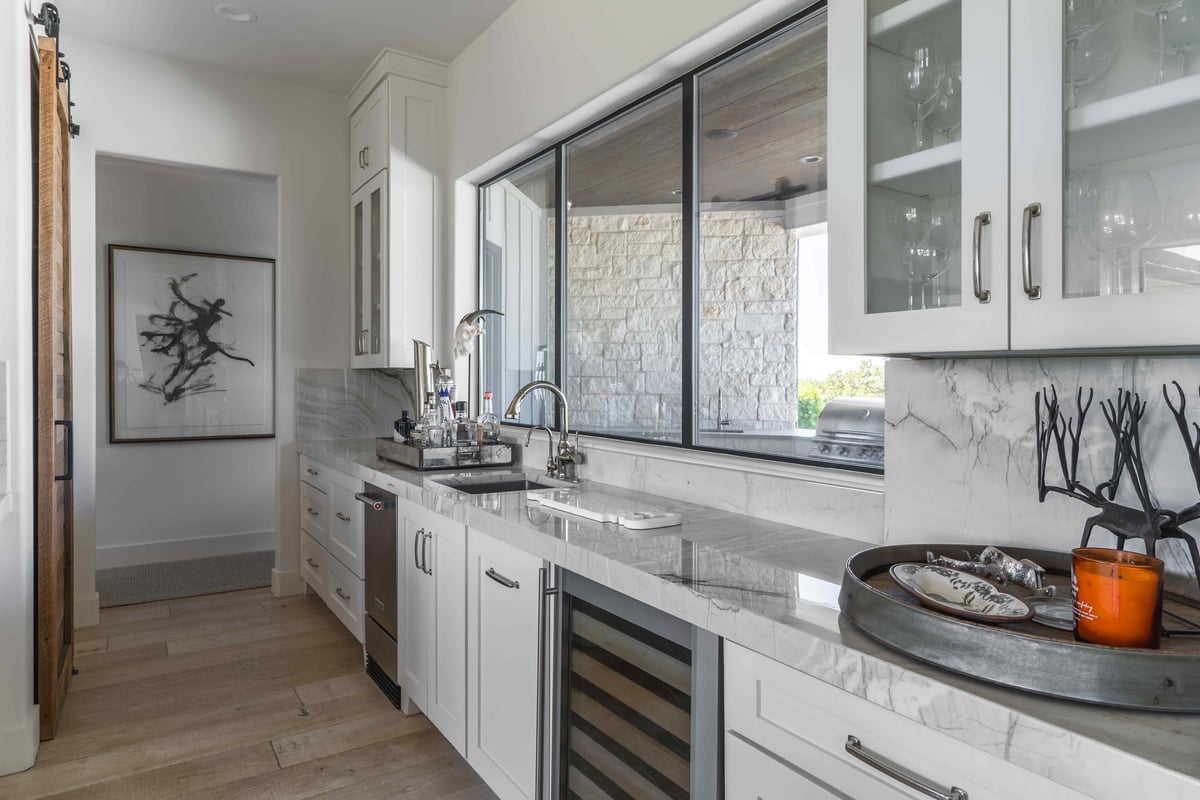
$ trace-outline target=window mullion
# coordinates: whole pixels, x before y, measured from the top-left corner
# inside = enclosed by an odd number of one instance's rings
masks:
[[[565,145],[560,144],[555,147],[555,183],[557,198],[555,213],[555,252],[554,265],[555,275],[554,288],[555,319],[554,342],[554,383],[566,393],[567,360],[566,321],[568,310],[567,274],[568,222],[567,181],[565,158]],[[562,408],[555,403],[555,428],[562,431]],[[576,398],[567,398],[570,402]]]
[[[683,198],[681,263],[682,282],[681,381],[682,386],[681,421],[681,437],[683,446],[694,446],[698,440],[699,414],[699,300],[700,273],[699,260],[699,164],[697,79],[695,75],[690,75],[682,81],[684,119],[682,169],[682,194]]]

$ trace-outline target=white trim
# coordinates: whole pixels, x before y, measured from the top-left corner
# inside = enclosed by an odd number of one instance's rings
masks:
[[[0,731],[0,776],[6,775],[26,770],[34,765],[39,746],[40,718],[39,706],[32,705],[26,719],[18,726]]]
[[[806,482],[811,484],[851,489],[882,494],[884,490],[884,477],[876,474],[818,467],[808,465],[679,447],[587,436],[581,436],[580,446],[586,456],[586,451],[608,452],[649,458],[695,466],[721,469],[748,474],[765,475]],[[510,441],[523,445],[525,429],[506,426],[502,429]],[[583,463],[586,471],[586,459]]]
[[[76,595],[74,603],[74,615],[73,619],[75,629],[94,626],[99,624],[100,605],[98,592],[92,592],[84,596]]]
[[[268,530],[203,537],[102,547],[96,547],[96,565],[97,569],[239,553],[273,550],[275,546],[275,530]]]
[[[272,595],[276,597],[305,594],[307,593],[307,584],[299,570],[280,570],[276,568],[272,570],[272,580],[271,587]]]
[[[449,65],[443,62],[390,48],[384,48],[378,55],[364,73],[355,83],[348,93],[348,114],[352,114],[382,80],[390,74],[447,88],[449,84]]]

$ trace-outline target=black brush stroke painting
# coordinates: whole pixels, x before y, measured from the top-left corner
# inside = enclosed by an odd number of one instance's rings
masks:
[[[149,328],[138,332],[142,345],[170,360],[168,366],[155,372],[139,386],[143,389],[162,396],[165,405],[195,394],[225,391],[216,381],[214,366],[221,357],[255,366],[251,359],[237,355],[233,343],[221,341],[216,334],[224,318],[234,316],[225,309],[226,298],[205,299],[192,292],[190,297],[186,284],[199,273],[192,273],[178,278],[167,278],[172,298],[165,312],[148,315]]]

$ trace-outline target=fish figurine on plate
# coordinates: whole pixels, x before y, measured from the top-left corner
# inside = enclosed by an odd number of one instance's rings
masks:
[[[1034,616],[1034,610],[1022,599],[999,589],[987,580],[969,573],[943,566],[913,563],[900,563],[892,566],[889,571],[896,583],[926,605],[936,610],[971,620],[992,623],[1013,623],[1028,620]]]

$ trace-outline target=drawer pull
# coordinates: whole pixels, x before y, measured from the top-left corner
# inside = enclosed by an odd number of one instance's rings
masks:
[[[502,575],[492,568],[488,568],[485,573],[488,577],[506,588],[515,589],[519,589],[519,582],[510,579]]]
[[[310,568],[314,569],[319,570],[320,566],[319,563],[316,562],[310,557],[305,560]]]
[[[350,596],[344,593],[340,587],[335,588],[335,593],[338,597],[347,602],[351,600]]]
[[[312,517],[318,517],[319,513],[311,507],[306,507],[306,513]]]
[[[347,522],[351,522],[351,517],[341,512],[336,512],[335,514],[336,518],[342,521]]]
[[[849,735],[845,744],[845,751],[855,758],[889,777],[926,796],[938,800],[968,800],[968,793],[960,788],[952,786],[947,792],[930,784],[883,757],[868,751],[857,737]]]
[[[315,477],[319,475],[319,471],[313,469],[307,466],[305,472],[310,475]]]

